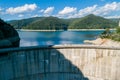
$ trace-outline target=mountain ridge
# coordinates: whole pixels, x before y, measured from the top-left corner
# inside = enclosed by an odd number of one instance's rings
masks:
[[[25,19],[20,20],[16,20],[8,21],[8,23],[12,25],[13,26],[15,27],[13,28],[20,29],[42,29],[51,30],[56,29],[54,30],[67,29],[99,29],[110,28],[114,28],[118,26],[117,21],[117,19],[113,20],[112,19],[108,19],[98,16],[91,14],[90,14],[86,16],[81,18],[76,18],[64,19],[56,17],[51,17],[53,16],[47,17],[36,17]]]

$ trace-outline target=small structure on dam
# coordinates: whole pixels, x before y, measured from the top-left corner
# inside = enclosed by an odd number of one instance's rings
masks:
[[[5,49],[1,49],[0,52],[0,80],[120,80],[119,75],[120,77],[120,48],[110,47],[99,46],[85,45],[59,45],[57,46],[45,46],[29,47],[11,48]]]

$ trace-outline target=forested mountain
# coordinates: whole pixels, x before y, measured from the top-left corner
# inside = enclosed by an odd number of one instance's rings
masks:
[[[110,20],[114,22],[118,23],[120,19],[118,18],[111,18]]]
[[[93,15],[94,14],[91,14],[84,17],[80,18],[62,19],[55,17],[49,16],[51,17],[38,17],[30,18],[26,19],[18,20],[9,21],[8,23],[9,23],[17,29],[34,29],[49,30],[58,30],[65,29],[63,30],[70,29],[99,29],[110,28],[114,28],[118,26],[117,19],[106,19],[102,17]]]
[[[58,17],[47,17],[41,20],[34,21],[34,22],[22,28],[27,29],[37,29],[46,30],[44,29],[53,30],[59,30],[63,29],[66,30],[68,25],[68,24],[67,20],[56,18]]]
[[[83,28],[88,29],[98,29],[111,28],[117,27],[117,23],[111,20],[106,19],[102,17],[93,15],[94,14],[89,14],[91,15],[88,15],[84,17],[77,20],[74,20],[69,26],[70,29],[85,29]]]
[[[13,28],[20,29],[25,26],[26,26],[35,21],[40,20],[46,18],[44,17],[35,17],[31,18],[19,20],[15,20],[9,21],[6,22],[10,24],[13,26],[15,27]]]

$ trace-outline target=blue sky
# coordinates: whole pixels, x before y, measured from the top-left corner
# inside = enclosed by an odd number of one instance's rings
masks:
[[[61,18],[76,18],[85,16],[89,14],[93,14],[104,17],[109,18],[120,18],[120,0],[0,0],[0,18],[2,18],[4,20],[13,20],[27,18],[34,17],[49,16],[53,16]]]

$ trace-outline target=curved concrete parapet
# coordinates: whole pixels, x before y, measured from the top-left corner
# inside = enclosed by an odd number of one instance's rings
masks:
[[[104,46],[84,45],[56,45],[54,46],[45,46],[25,47],[15,48],[1,49],[0,52],[0,80],[119,80],[120,73],[119,69],[120,71],[120,47],[110,47]]]

